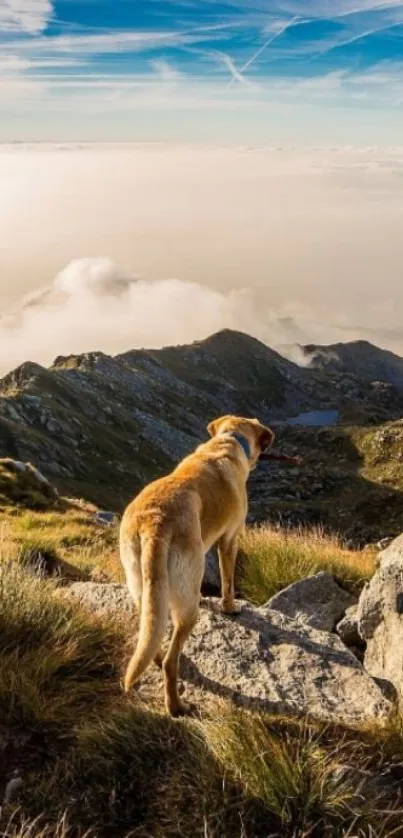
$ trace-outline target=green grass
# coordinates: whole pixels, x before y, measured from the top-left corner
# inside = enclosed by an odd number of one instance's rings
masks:
[[[273,595],[290,584],[320,571],[329,571],[343,587],[356,593],[363,587],[364,582],[372,576],[375,568],[375,554],[369,551],[354,551],[345,549],[336,537],[324,536],[320,530],[295,531],[280,530],[268,527],[256,527],[246,531],[241,541],[242,558],[239,564],[238,584],[243,596],[258,605],[264,604]]]
[[[214,721],[207,723],[207,736],[211,749],[228,775],[241,784],[245,797],[261,806],[261,816],[269,826],[270,814],[281,826],[279,835],[302,836],[344,836],[348,834],[379,836],[391,836],[398,827],[401,813],[397,814],[392,804],[385,808],[385,802],[374,795],[370,800],[365,793],[363,780],[358,779],[355,770],[358,763],[362,772],[371,765],[373,742],[368,733],[366,741],[361,731],[344,730],[335,726],[317,725],[262,715],[252,715],[244,711],[233,711],[215,716]],[[350,766],[347,772],[338,771],[339,765]],[[371,734],[376,737],[378,731]]]
[[[28,727],[32,731],[42,732],[52,728],[58,730],[58,735],[63,735],[73,727],[78,716],[110,698],[112,691],[118,692],[118,675],[117,668],[122,647],[120,628],[88,615],[58,596],[53,583],[26,573],[17,562],[4,563],[0,563],[0,718],[8,728]]]
[[[109,581],[123,581],[123,575],[118,554],[118,543],[116,528],[103,528],[93,522],[92,517],[93,507],[78,508],[75,504],[65,502],[61,508],[45,511],[35,511],[10,507],[4,511],[0,528],[0,562],[17,554],[22,562],[34,554],[42,553],[62,560],[87,574],[103,578]]]
[[[396,795],[390,799],[365,792],[362,772],[357,778],[357,766],[363,771],[383,766],[375,745],[381,733],[374,728],[371,733],[293,721],[263,714],[257,716],[219,703],[210,715],[199,721],[177,721],[129,703],[95,720],[82,724],[70,749],[39,776],[33,775],[26,784],[22,800],[24,815],[34,820],[46,814],[46,826],[53,824],[56,830],[63,814],[77,836],[91,829],[96,836],[136,836],[140,838],[200,838],[225,836],[229,838],[281,838],[344,838],[348,835],[364,838],[385,838],[401,834],[402,810],[398,810]]]
[[[58,551],[79,565],[87,548],[89,564],[95,568],[100,544],[112,556],[112,533],[94,531],[82,512],[67,507],[65,512],[23,513],[9,517],[1,542],[0,575],[0,751],[3,725],[12,743],[6,773],[16,765],[24,776],[23,788],[16,800],[5,807],[0,824],[2,838],[190,838],[381,838],[403,834],[396,799],[384,799],[362,794],[355,773],[356,768],[374,773],[403,763],[403,727],[400,719],[357,730],[239,710],[220,700],[200,704],[198,719],[172,720],[162,712],[161,682],[147,700],[134,690],[129,699],[122,692],[120,683],[135,623],[96,617],[62,595],[53,581],[35,577],[21,565],[21,554],[34,544]],[[262,602],[281,587],[318,569],[330,569],[345,585],[355,588],[373,571],[373,555],[344,550],[336,541],[315,533],[294,535],[261,529],[247,532],[243,540],[242,583],[256,601]],[[87,541],[72,541],[82,531]],[[69,533],[72,539],[67,548],[62,542]],[[350,768],[341,774],[340,763]]]

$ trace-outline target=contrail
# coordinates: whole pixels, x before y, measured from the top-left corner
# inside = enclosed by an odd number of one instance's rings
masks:
[[[220,51],[215,51],[212,53],[218,57],[225,65],[228,69],[231,74],[232,78],[230,83],[233,81],[237,81],[244,85],[249,85],[251,84],[248,79],[246,79],[238,69],[230,55]]]
[[[366,30],[347,39],[329,45],[308,58],[306,62],[307,64],[314,60],[325,55],[334,50],[357,42],[366,37],[383,32],[384,32],[402,25],[401,21],[387,24],[387,25]]]
[[[236,74],[241,76],[246,70],[250,68],[264,51],[278,38],[289,28],[293,26],[299,19],[299,15],[296,15],[276,32],[267,39],[263,44],[239,70]],[[236,76],[233,76],[228,85],[228,86],[232,86]],[[242,82],[245,82],[244,78]]]

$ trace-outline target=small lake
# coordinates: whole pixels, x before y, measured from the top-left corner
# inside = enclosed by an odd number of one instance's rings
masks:
[[[298,416],[292,417],[286,420],[288,425],[297,426],[323,427],[335,425],[339,416],[339,410],[318,410],[299,414]]]

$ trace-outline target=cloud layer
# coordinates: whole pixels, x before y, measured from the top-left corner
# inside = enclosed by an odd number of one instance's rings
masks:
[[[239,290],[226,293],[215,291],[199,284],[176,280],[147,281],[129,276],[108,258],[88,258],[73,261],[57,275],[51,286],[39,290],[25,299],[15,310],[0,320],[0,372],[4,372],[27,359],[48,364],[56,355],[84,352],[97,349],[111,354],[135,347],[156,347],[194,341],[226,327],[244,330],[264,339],[277,342],[282,335],[280,325],[273,320],[272,326],[259,315],[259,308],[251,292]]]
[[[0,253],[0,311],[5,312],[0,322],[1,373],[27,359],[48,363],[57,355],[98,349],[112,353],[140,346],[155,346],[192,341],[225,327],[243,330],[276,347],[296,341],[325,343],[364,337],[403,354],[401,259],[401,224],[403,200],[403,149],[347,148],[320,149],[174,146],[162,145],[117,146],[72,146],[66,145],[0,149],[0,223],[2,246]]]

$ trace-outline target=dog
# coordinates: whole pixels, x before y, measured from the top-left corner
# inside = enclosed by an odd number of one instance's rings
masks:
[[[179,658],[185,642],[197,621],[206,552],[217,543],[221,582],[221,609],[226,614],[239,614],[240,608],[235,600],[234,577],[239,535],[245,524],[247,512],[247,479],[263,452],[273,444],[274,432],[256,419],[227,415],[210,422],[207,429],[211,438],[183,460],[170,474],[147,485],[125,510],[120,527],[120,555],[128,587],[141,618],[137,646],[126,670],[124,685],[126,693],[153,661],[163,669],[166,711],[173,716],[185,715],[192,708],[179,696],[177,683]],[[174,629],[167,653],[163,656],[161,646],[167,625],[170,610]]]

